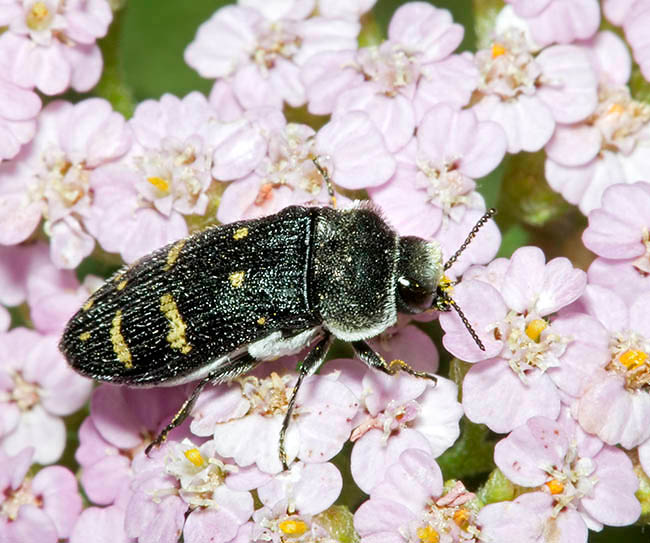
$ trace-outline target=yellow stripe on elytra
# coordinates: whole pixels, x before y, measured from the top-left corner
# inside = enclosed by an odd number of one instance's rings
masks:
[[[94,302],[94,298],[90,298],[83,304],[82,309],[84,311],[88,311],[92,306]]]
[[[160,308],[163,313],[169,322],[170,330],[166,338],[172,348],[180,351],[181,353],[186,354],[192,349],[185,336],[186,326],[180,314],[176,303],[171,294],[167,293],[160,298],[161,303]]]
[[[117,310],[115,315],[112,321],[112,325],[110,331],[110,337],[113,349],[119,361],[122,362],[127,369],[133,368],[132,357],[127,344],[121,332],[122,314],[122,310]]]
[[[167,254],[166,264],[162,270],[167,271],[171,269],[177,260],[182,249],[186,241],[185,239],[181,239],[171,247]]]
[[[234,232],[233,237],[234,240],[239,240],[244,238],[247,237],[249,231],[247,227],[240,227]]]

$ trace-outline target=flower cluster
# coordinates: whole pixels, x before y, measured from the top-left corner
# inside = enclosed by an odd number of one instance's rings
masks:
[[[143,100],[126,119],[101,92],[77,100],[43,99],[71,89],[84,93],[96,85],[104,68],[97,40],[107,33],[114,14],[107,0],[0,0],[0,370],[0,541],[156,543],[339,542],[585,542],[590,531],[648,520],[650,486],[650,106],[646,100],[650,67],[646,31],[650,8],[648,0],[508,0],[497,14],[477,8],[479,50],[458,52],[465,31],[445,8],[409,1],[396,9],[383,37],[373,22],[373,0],[243,0],[221,8],[200,25],[184,56],[185,62],[214,84],[208,97],[197,91]],[[452,297],[451,311],[440,313],[441,346],[436,346],[429,322],[439,314],[401,315],[366,341],[384,359],[420,375],[389,375],[349,357],[342,347],[317,373],[299,377],[297,371],[313,346],[282,337],[291,348],[258,353],[265,362],[243,374],[205,387],[186,417],[157,448],[148,449],[191,395],[196,383],[140,389],[93,383],[73,372],[57,347],[67,321],[104,280],[108,270],[135,261],[210,224],[254,220],[292,205],[349,208],[365,197],[399,236],[418,236],[438,246],[445,258],[437,296]],[[561,194],[588,226],[562,256],[548,259],[538,247],[507,245],[496,259],[503,237],[495,221],[480,221],[487,207],[484,189],[523,154],[538,157],[544,178],[534,182]],[[518,215],[505,207],[506,241],[519,233],[509,222]],[[572,262],[577,250],[595,254],[585,262]],[[176,306],[171,329],[186,326]]]

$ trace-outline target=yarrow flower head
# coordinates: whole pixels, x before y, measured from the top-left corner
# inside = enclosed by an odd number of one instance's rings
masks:
[[[501,125],[506,132],[509,153],[516,153],[522,150],[532,152],[541,149],[550,139],[557,123],[574,123],[585,119],[593,112],[597,104],[597,79],[588,57],[579,47],[572,45],[557,45],[549,47],[536,54],[536,50],[519,28],[510,27],[494,37],[490,46],[477,52],[474,58],[480,73],[480,79],[473,101],[473,108],[479,120],[492,120]]]
[[[17,160],[3,164],[0,168],[0,243],[13,244],[25,241],[44,218],[44,229],[51,239],[50,249],[52,261],[58,268],[73,268],[94,249],[94,240],[88,231],[87,221],[93,202],[90,179],[91,173],[99,166],[125,154],[131,143],[131,136],[123,117],[114,111],[106,100],[91,98],[74,105],[63,101],[52,102],[40,113],[37,137],[22,150]]]
[[[578,205],[581,211],[585,214],[600,206],[603,193],[610,185],[650,178],[650,170],[647,159],[650,142],[650,107],[644,102],[633,99],[626,84],[629,74],[629,56],[622,41],[612,34],[601,33],[587,48],[593,56],[594,66],[599,69],[598,103],[594,111],[585,119],[575,124],[559,124],[553,137],[546,146],[547,157],[545,169],[549,185],[571,203]]]
[[[234,538],[240,525],[249,519],[253,511],[253,498],[248,490],[231,488],[229,479],[237,474],[238,468],[231,463],[227,463],[215,454],[215,442],[208,441],[199,446],[187,439],[180,442],[168,442],[149,460],[142,463],[131,484],[133,495],[127,507],[125,523],[127,535],[138,538],[141,543],[171,543],[176,541],[181,534],[188,543],[205,541],[207,534],[215,542],[226,543]]]
[[[7,455],[0,449],[0,540],[9,542],[16,541],[38,541],[44,543],[55,543],[60,540],[67,538],[82,508],[82,501],[73,472],[61,466],[51,466],[43,468],[34,476],[28,475],[28,471],[31,466],[34,452],[32,448],[25,448],[12,455]]]
[[[43,464],[53,463],[59,459],[64,450],[66,439],[65,425],[61,417],[77,411],[88,399],[92,383],[73,372],[57,349],[58,337],[54,335],[42,335],[27,328],[14,328],[0,335],[0,418],[0,449],[9,454],[16,454],[26,447],[34,447],[33,453],[34,461]]]
[[[459,305],[466,308],[466,316],[485,344],[486,351],[480,351],[472,341],[458,316],[451,313],[441,315],[440,322],[446,333],[442,341],[451,353],[470,362],[476,362],[465,377],[463,384],[463,406],[467,415],[472,421],[485,423],[496,432],[508,431],[535,415],[558,415],[560,407],[560,396],[554,379],[560,379],[560,371],[566,356],[571,364],[579,364],[579,355],[568,351],[567,346],[573,341],[582,341],[579,336],[574,338],[569,325],[549,319],[550,315],[577,299],[584,291],[586,280],[585,273],[572,267],[566,258],[556,258],[547,263],[541,250],[529,246],[515,251],[509,263],[497,261],[481,271],[472,273],[473,280],[464,281],[455,289],[454,296]],[[510,390],[505,402],[502,390]],[[497,273],[491,274],[492,267]]]
[[[448,99],[463,105],[472,93],[463,77],[473,70],[466,59],[440,67],[463,38],[463,28],[452,21],[450,13],[422,2],[409,2],[395,12],[388,29],[388,39],[382,45],[344,51],[323,53],[314,57],[302,68],[302,79],[306,82],[309,111],[316,114],[332,113],[334,117],[350,111],[365,111],[382,131],[388,151],[398,151],[413,137],[417,118],[424,114],[426,107]],[[438,68],[454,73],[461,82],[456,86],[427,85],[426,81]]]
[[[238,465],[245,466],[256,464],[259,469],[267,473],[277,473],[283,470],[278,455],[278,438],[296,376],[288,373],[285,364],[277,368],[268,368],[267,362],[264,373],[238,378],[229,390],[223,385],[203,394],[193,412],[192,432],[200,436],[213,436],[217,452],[224,457],[233,458]],[[297,458],[305,462],[325,462],[339,452],[351,433],[351,421],[358,408],[357,400],[346,386],[330,378],[315,375],[305,379],[298,394],[286,438],[286,452],[288,463]]]
[[[478,541],[479,530],[476,525],[476,516],[478,505],[473,494],[466,491],[460,482],[450,488],[443,487],[442,473],[434,459],[424,451],[416,449],[410,449],[403,452],[397,461],[388,468],[384,480],[372,489],[370,499],[362,504],[355,513],[354,522],[355,528],[361,537],[362,543],[376,541],[396,541],[441,542],[445,543]]]
[[[249,0],[243,5],[223,7],[199,28],[195,39],[185,50],[185,61],[203,76],[227,82],[231,87],[239,103],[245,108],[268,106],[281,108],[284,101],[295,108],[305,103],[305,90],[300,78],[300,67],[313,55],[326,50],[354,49],[360,28],[359,23],[353,20],[312,15],[315,1],[294,1],[270,4],[259,0]]]
[[[28,2],[17,0],[8,0],[3,3],[0,15],[0,27],[9,27],[0,37],[0,57],[7,59],[8,75],[10,80],[25,88],[37,87],[41,92],[49,95],[58,94],[71,87],[80,92],[88,91],[96,84],[100,77],[103,65],[99,47],[95,44],[96,39],[104,36],[112,19],[112,12],[107,0],[72,1],[54,0],[43,0]]]
[[[603,443],[597,438],[584,432],[572,418],[567,408],[563,410],[557,422],[544,417],[533,417],[496,445],[495,452],[495,463],[510,480],[519,485],[537,489],[530,497],[519,502],[527,506],[526,516],[536,516],[539,522],[547,525],[543,532],[558,531],[559,541],[586,541],[587,529],[599,530],[606,524],[615,526],[628,524],[637,519],[641,511],[640,505],[634,494],[638,485],[631,462],[623,451]],[[485,520],[510,506],[506,503],[489,505],[479,516]],[[507,537],[505,541],[516,541]]]
[[[248,543],[269,541],[280,543],[284,541],[300,542],[321,541],[327,543],[335,541],[318,515],[332,505],[339,495],[343,484],[341,475],[335,466],[329,463],[313,464],[305,464],[297,461],[289,470],[277,475],[256,490],[263,506],[253,513],[253,520],[241,527],[233,543]]]

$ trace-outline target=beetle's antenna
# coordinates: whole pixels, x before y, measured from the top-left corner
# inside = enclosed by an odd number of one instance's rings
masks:
[[[486,350],[484,345],[464,314],[463,312],[455,301],[449,298],[448,303],[455,309],[464,325],[468,331],[475,342],[482,351]]]
[[[476,235],[481,227],[486,224],[488,220],[494,216],[497,212],[495,208],[489,208],[486,212],[479,220],[473,228],[461,246],[455,253],[444,265],[444,271],[448,270],[457,260],[464,250],[465,250]],[[458,307],[452,304],[461,315],[462,315]]]
[[[336,208],[336,197],[334,191],[332,182],[327,169],[320,164],[321,156],[315,156],[312,160],[317,170],[323,178],[325,182],[330,198],[331,203],[333,208]]]

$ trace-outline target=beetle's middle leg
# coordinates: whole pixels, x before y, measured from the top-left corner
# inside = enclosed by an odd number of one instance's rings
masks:
[[[357,356],[370,367],[377,369],[389,375],[395,375],[398,371],[402,371],[416,377],[429,379],[436,382],[437,378],[434,374],[415,370],[402,360],[397,359],[387,363],[384,358],[373,350],[365,341],[354,341],[352,346]]]
[[[284,470],[288,470],[288,466],[286,458],[285,441],[286,434],[295,405],[297,394],[304,378],[317,372],[324,362],[328,351],[333,339],[331,333],[325,331],[324,335],[307,355],[300,365],[297,381],[294,386],[288,403],[287,410],[282,423],[279,440],[279,455]]]

